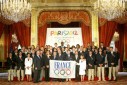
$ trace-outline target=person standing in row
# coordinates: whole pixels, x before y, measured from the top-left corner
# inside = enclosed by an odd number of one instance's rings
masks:
[[[25,72],[27,79],[27,81],[31,81],[32,69],[33,59],[31,58],[29,52],[27,55],[27,58],[25,58]]]
[[[8,81],[13,81],[14,73],[14,60],[12,58],[12,53],[9,53],[9,57],[7,58],[7,62],[8,74]]]
[[[95,58],[93,54],[92,55],[92,51],[89,51],[89,55],[87,59],[88,67],[88,78],[89,82],[91,79],[93,82],[94,78],[94,66]]]
[[[67,52],[65,56],[63,57],[66,57],[66,61],[73,61],[73,56],[70,51],[71,50],[67,50]],[[72,78],[67,78],[66,80],[67,82],[72,80],[70,79]]]
[[[86,72],[86,60],[83,54],[81,54],[80,56],[79,65],[78,63],[79,67],[79,74],[82,82],[83,80],[84,82],[84,78],[86,74],[85,70]]]
[[[113,75],[113,80],[116,80],[116,69],[115,56],[115,52],[113,51],[113,47],[110,47],[110,51],[107,55],[108,61],[109,71],[109,73],[108,77],[110,81],[112,77],[112,73]]]
[[[118,66],[120,55],[120,53],[119,53],[117,48],[115,48],[115,58],[116,70],[116,79],[117,79],[119,68],[119,64]]]
[[[77,81],[79,81],[79,65],[76,65],[75,76]],[[78,64],[79,62],[79,60],[80,58],[78,54],[78,51],[76,49],[74,56],[74,62],[75,60]]]
[[[46,51],[45,64],[45,81],[48,81],[46,82],[50,81],[49,74],[49,70],[50,66],[49,68],[50,65],[49,64],[50,62],[49,61],[51,60],[51,56],[49,50]]]
[[[102,51],[101,49],[97,55],[96,60],[98,68],[98,74],[99,80],[97,81],[101,81],[101,74],[102,76],[102,80],[105,81],[105,76],[104,72],[105,68],[104,65],[105,67],[105,57],[102,52]]]
[[[41,66],[42,63],[41,62],[40,52],[39,49],[36,53],[36,54],[33,61],[35,62],[33,62],[34,64],[34,75],[33,82],[35,83],[40,82],[40,78]]]
[[[21,81],[25,80],[24,79],[24,62],[25,58],[24,60],[25,56],[24,58],[21,51],[20,50],[19,55],[17,59],[17,73],[18,81],[20,81],[20,71],[21,73]]]

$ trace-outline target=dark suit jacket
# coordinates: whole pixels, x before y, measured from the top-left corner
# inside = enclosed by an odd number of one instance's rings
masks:
[[[45,66],[49,65],[50,62],[49,61],[51,60],[51,56],[48,58],[46,55],[45,62]]]
[[[67,53],[66,56],[66,60],[69,61],[70,61],[74,60],[73,55],[70,54],[70,57]]]
[[[18,57],[18,55],[13,54],[13,58],[12,58],[14,61],[14,65],[17,66],[18,61],[17,63]]]
[[[25,60],[22,56],[20,60],[20,58],[18,55],[17,62],[17,70],[21,69],[24,70],[24,65],[25,67],[24,62]]]
[[[87,59],[88,69],[94,69],[95,56],[93,54],[91,58],[89,55]],[[89,66],[90,63],[92,66]]]
[[[58,58],[57,54],[56,56],[52,56],[51,59],[52,60],[57,60],[57,56]]]
[[[114,53],[115,57],[115,63],[117,67],[118,63],[120,56],[119,52],[116,52]]]
[[[45,59],[46,55],[44,54],[43,53],[40,59],[41,59],[41,67],[45,66]]]
[[[74,55],[73,58],[73,60],[77,62],[78,64],[79,62],[80,58],[79,54],[77,59],[76,60],[76,55]]]
[[[103,64],[104,67],[105,64],[105,56],[102,54],[103,55],[97,54],[96,59],[97,66],[100,67],[99,64]]]
[[[107,55],[108,65],[109,67],[113,67],[111,66],[115,67],[116,66],[115,59],[115,55],[114,51],[112,55],[110,51]],[[111,65],[111,63],[114,63],[114,65]]]
[[[66,60],[66,57],[65,59],[63,52],[59,57],[59,54],[57,54],[57,56],[56,60]]]
[[[33,61],[34,65],[34,69],[37,70],[41,70],[42,65],[40,64],[42,64],[41,60],[42,62],[41,58],[38,57],[40,56],[35,56]],[[36,68],[38,69],[35,69]]]
[[[86,57],[90,54],[89,53],[86,49],[85,53],[83,50],[83,53],[86,60],[88,58]]]
[[[10,59],[8,56],[7,61],[7,69],[14,69],[15,64],[13,59]]]
[[[103,53],[105,49],[106,51],[106,47],[102,47],[104,48],[100,47],[102,50]]]

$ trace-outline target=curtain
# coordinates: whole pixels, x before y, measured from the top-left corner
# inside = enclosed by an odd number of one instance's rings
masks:
[[[87,27],[84,23],[81,23],[82,34],[83,46],[86,47],[87,47],[87,44],[92,42],[92,34],[91,29],[88,25]]]
[[[125,24],[124,27],[124,34],[125,46],[125,57],[127,60],[127,24]]]
[[[10,28],[11,26],[10,25],[6,25],[4,28],[4,58],[6,59],[8,55],[8,54],[10,51],[11,42],[12,34],[15,32]]]
[[[124,70],[122,69],[123,67],[123,63],[124,49],[124,32],[123,34],[124,30],[124,25],[123,24],[119,24],[117,30],[117,31],[119,34],[119,40],[115,42],[115,46],[118,50],[120,54],[120,71]]]
[[[26,47],[30,46],[30,35],[31,31],[29,26],[28,28],[23,22],[19,22],[14,24],[11,26],[12,31],[13,29],[16,34],[18,39],[21,46],[25,46]]]
[[[103,42],[106,47],[109,46],[112,39],[115,31],[117,27],[117,23],[112,21],[108,21],[108,22],[103,25],[104,26],[99,27],[99,42]]]
[[[41,46],[45,46],[46,40],[47,27],[47,23],[46,22],[43,26],[38,29],[38,45]]]
[[[0,23],[0,39],[2,35],[4,30],[4,24]]]

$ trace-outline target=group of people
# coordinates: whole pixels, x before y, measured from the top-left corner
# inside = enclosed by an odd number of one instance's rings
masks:
[[[118,63],[120,55],[116,47],[114,51],[113,48],[114,47],[105,47],[103,44],[103,42],[101,42],[99,47],[95,46],[93,41],[92,44],[90,44],[88,43],[87,47],[80,46],[78,43],[76,46],[71,46],[68,44],[65,48],[64,43],[65,42],[61,42],[61,44],[59,47],[56,42],[54,45],[55,46],[46,45],[45,47],[41,46],[42,47],[36,46],[36,47],[33,45],[27,48],[23,47],[21,49],[17,49],[17,47],[11,52],[10,52],[8,57],[7,60],[8,66],[7,64],[8,70],[8,81],[13,81],[14,77],[17,77],[19,82],[24,80],[24,76],[26,75],[27,81],[31,81],[33,78],[33,82],[36,83],[42,81],[42,78],[45,78],[45,81],[50,81],[50,79],[51,79],[49,75],[50,69],[48,68],[52,67],[50,65],[50,60],[55,60],[70,61],[74,61],[76,62],[75,79],[77,81],[84,81],[84,77],[87,76],[88,76],[88,80],[90,81],[94,80],[95,75],[96,76],[98,77],[98,81],[105,81],[105,72],[107,67],[108,69],[108,79],[111,80],[113,76],[113,80],[115,80],[117,79],[118,67]],[[52,80],[57,81],[71,81],[71,79],[60,79],[52,78]]]

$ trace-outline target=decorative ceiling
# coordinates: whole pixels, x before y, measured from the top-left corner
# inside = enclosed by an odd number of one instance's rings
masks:
[[[32,5],[32,8],[37,8],[41,9],[45,8],[45,11],[47,7],[48,8],[52,9],[54,6],[55,8],[54,9],[56,9],[60,7],[58,6],[65,8],[64,10],[66,10],[67,7],[70,7],[71,9],[75,9],[77,7],[82,9],[83,8],[84,9],[88,7],[91,8],[93,7],[93,3],[98,0],[29,0]],[[0,22],[1,22],[8,25],[12,24],[15,22],[6,19],[1,16],[0,17]],[[127,22],[127,16],[123,17],[122,17],[118,19],[114,20],[115,21],[122,24]],[[31,19],[26,19],[29,20]],[[73,8],[74,6],[75,8]]]

